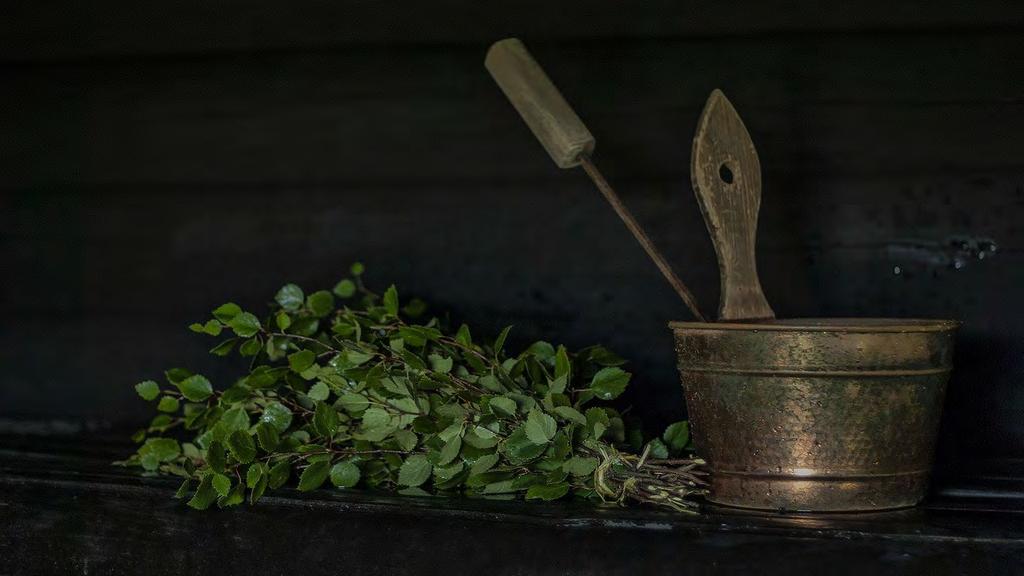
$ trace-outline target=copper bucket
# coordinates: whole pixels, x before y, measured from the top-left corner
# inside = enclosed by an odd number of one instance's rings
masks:
[[[710,502],[746,508],[795,511],[840,511],[877,510],[912,506],[922,501],[927,488],[946,385],[952,365],[953,338],[958,322],[941,320],[856,319],[798,319],[743,323],[670,322],[697,453],[707,460],[711,471]]]
[[[559,167],[581,165],[700,323],[671,322],[696,448],[711,467],[711,500],[717,503],[752,508],[829,511],[882,509],[913,505],[924,497],[946,383],[950,371],[954,322],[922,320],[774,320],[774,313],[761,290],[755,263],[755,237],[761,197],[760,162],[750,136],[731,103],[719,90],[713,91],[701,115],[691,157],[691,173],[694,189],[717,255],[722,286],[718,323],[706,323],[693,297],[590,159],[595,143],[593,136],[518,40],[506,38],[490,47],[485,65]]]

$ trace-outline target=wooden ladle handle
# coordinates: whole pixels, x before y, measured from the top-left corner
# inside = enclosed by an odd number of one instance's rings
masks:
[[[710,96],[703,110],[693,144],[691,163],[692,183],[717,255],[720,270],[721,292],[719,311],[719,320],[748,320],[774,318],[774,313],[764,296],[757,272],[755,256],[755,240],[761,192],[761,172],[758,156],[747,130],[734,108],[722,92],[716,89]]]

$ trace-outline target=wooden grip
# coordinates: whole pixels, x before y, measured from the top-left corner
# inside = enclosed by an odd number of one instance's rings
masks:
[[[529,53],[521,41],[514,37],[495,42],[486,53],[485,66],[494,79],[556,164],[561,168],[571,168],[579,165],[581,154],[589,155],[594,149],[595,139],[555,86]]]
[[[733,107],[721,91],[715,90],[709,98],[700,119],[693,145],[691,168],[692,183],[716,252],[720,270],[721,290],[719,320],[746,320],[774,318],[774,313],[765,298],[758,276],[755,258],[755,239],[761,195],[761,171],[758,156],[747,130]]]

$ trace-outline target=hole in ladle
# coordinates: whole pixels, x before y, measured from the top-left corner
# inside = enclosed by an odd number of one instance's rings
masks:
[[[722,163],[719,169],[719,173],[721,180],[727,184],[732,184],[734,180],[734,175],[731,169],[726,165],[728,164]]]

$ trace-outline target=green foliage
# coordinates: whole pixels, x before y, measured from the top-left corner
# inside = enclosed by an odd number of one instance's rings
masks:
[[[214,309],[211,319],[189,326],[195,332],[215,337],[227,329],[235,336],[214,346],[213,354],[224,356],[236,353],[249,358],[249,372],[218,391],[205,376],[177,368],[166,371],[167,386],[148,380],[134,386],[143,400],[159,399],[157,419],[138,435],[139,450],[124,463],[186,478],[178,494],[196,509],[258,501],[266,490],[278,489],[296,477],[299,490],[314,490],[326,484],[345,489],[359,485],[417,493],[520,494],[529,499],[552,500],[571,494],[620,500],[627,498],[689,509],[688,495],[700,492],[699,479],[690,474],[687,487],[661,487],[658,474],[641,469],[688,448],[689,430],[685,422],[674,424],[647,445],[644,458],[618,452],[630,437],[638,450],[643,444],[639,430],[629,430],[620,413],[600,402],[621,396],[631,377],[620,357],[597,345],[573,354],[564,347],[538,341],[516,355],[507,352],[512,327],[502,330],[492,345],[476,343],[465,324],[452,333],[417,299],[401,300],[395,285],[379,295],[364,288],[364,267],[357,263],[331,291],[306,292],[293,283],[280,288],[268,313],[262,318],[230,302]],[[671,505],[653,489],[672,489]],[[640,493],[630,475],[644,478]]]
[[[150,380],[146,380],[135,385],[135,389],[138,395],[145,400],[150,401],[155,399],[159,395],[160,391],[159,385],[154,381]]]
[[[689,423],[686,421],[681,421],[672,424],[667,427],[662,436],[662,439],[669,449],[674,452],[679,452],[688,446],[690,439]]]

